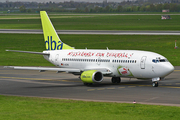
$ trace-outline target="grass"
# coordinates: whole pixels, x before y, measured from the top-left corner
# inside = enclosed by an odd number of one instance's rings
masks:
[[[106,49],[107,46],[109,49],[124,50],[142,50],[155,52],[161,54],[167,58],[174,66],[179,66],[180,64],[179,60],[180,56],[180,49],[174,49],[174,43],[176,39],[177,41],[177,46],[180,45],[179,38],[179,36],[173,36],[165,35],[161,36],[157,35],[142,35],[144,36],[138,35],[61,35],[60,37],[63,42],[77,49],[85,49],[86,47],[89,49]],[[0,65],[4,66],[5,65],[12,65],[33,66],[53,66],[49,62],[44,59],[43,56],[39,55],[29,54],[23,53],[7,52],[5,51],[6,49],[15,50],[34,51],[41,52],[46,49],[45,48],[44,40],[43,35],[35,34],[0,34],[0,59]]]
[[[131,119],[136,120],[160,120],[158,119],[168,120],[179,119],[180,115],[179,113],[180,111],[180,107],[165,106],[155,105],[130,104],[122,103],[115,103],[93,102],[80,101],[70,100],[51,99],[41,98],[20,97],[4,96],[0,95],[0,119],[4,120],[6,119],[11,120],[11,119],[15,120],[24,119],[28,120],[35,119],[45,120],[66,119],[66,120],[71,119],[76,120],[83,119],[90,120],[94,119],[107,120],[113,120],[118,119],[127,120]]]
[[[180,20],[180,15],[171,15],[172,19],[168,20],[161,20],[161,15],[91,15],[87,14],[89,15],[50,15],[51,20],[56,30],[180,30],[180,25],[179,18]],[[10,16],[0,16],[0,29],[42,29],[40,17],[37,15],[16,15],[12,15]]]

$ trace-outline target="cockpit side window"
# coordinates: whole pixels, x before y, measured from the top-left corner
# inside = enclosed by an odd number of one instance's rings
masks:
[[[168,62],[168,60],[166,59],[160,59],[160,62]]]
[[[168,60],[166,59],[154,59],[151,61],[155,63],[164,62],[168,62]]]

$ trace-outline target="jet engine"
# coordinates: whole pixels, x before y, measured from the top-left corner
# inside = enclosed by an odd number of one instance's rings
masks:
[[[81,75],[80,77],[83,82],[86,83],[98,83],[102,82],[103,78],[103,74],[99,71],[95,70],[87,70],[89,71],[84,71]]]

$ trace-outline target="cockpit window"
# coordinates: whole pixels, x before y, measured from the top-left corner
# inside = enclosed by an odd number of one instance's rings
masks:
[[[151,61],[155,63],[162,62],[168,62],[168,60],[166,59],[154,59]]]
[[[160,59],[160,62],[168,62],[168,60],[166,59]]]
[[[157,63],[159,62],[159,60],[153,59],[152,62]]]

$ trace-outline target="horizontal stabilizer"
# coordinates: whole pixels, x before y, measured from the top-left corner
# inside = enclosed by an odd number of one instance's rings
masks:
[[[38,52],[26,51],[13,50],[7,50],[5,51],[18,52],[25,53],[36,54],[45,55],[49,55],[49,53]]]

